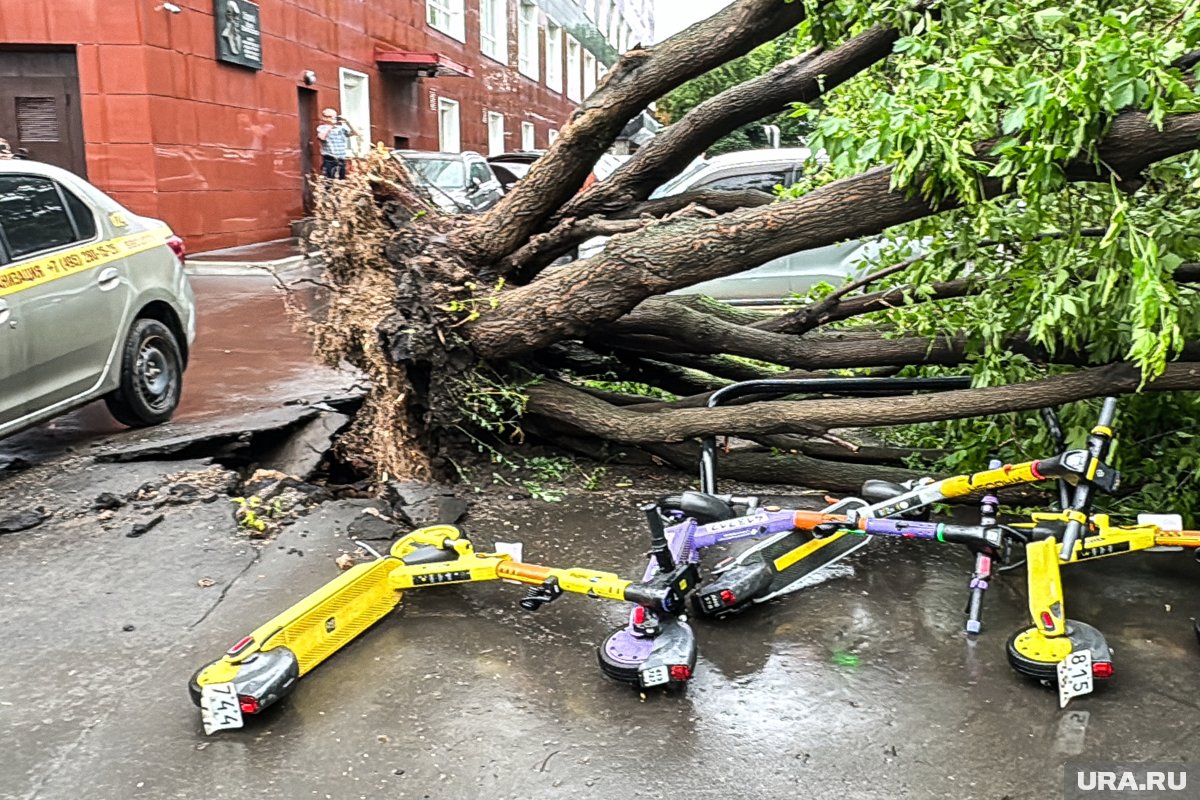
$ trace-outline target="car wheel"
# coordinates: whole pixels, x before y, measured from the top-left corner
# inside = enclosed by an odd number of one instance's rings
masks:
[[[165,324],[153,319],[137,319],[132,327],[122,349],[119,388],[105,397],[106,406],[114,418],[129,427],[141,427],[159,424],[170,419],[180,401],[182,382],[183,363],[177,338]]]

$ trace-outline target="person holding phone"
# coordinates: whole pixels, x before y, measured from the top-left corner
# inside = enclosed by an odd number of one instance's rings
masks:
[[[321,141],[322,173],[327,179],[344,179],[346,175],[346,159],[350,151],[350,137],[359,135],[350,123],[333,108],[326,108],[322,113],[322,122],[317,129],[317,137]]]

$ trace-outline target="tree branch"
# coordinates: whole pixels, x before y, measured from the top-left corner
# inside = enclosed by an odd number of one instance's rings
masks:
[[[464,224],[455,233],[453,244],[476,264],[491,264],[520,247],[580,188],[599,156],[609,147],[626,124],[662,94],[753,49],[798,25],[805,16],[804,3],[784,0],[738,0],[721,11],[657,45],[626,52],[597,88],[582,104],[545,156],[537,160],[524,178],[495,207]]]
[[[876,234],[889,227],[958,206],[953,199],[933,208],[918,196],[890,190],[891,169],[879,168],[826,185],[797,199],[720,216],[712,220],[672,219],[613,241],[603,254],[501,294],[499,311],[485,315],[467,328],[473,347],[485,357],[510,357],[562,339],[579,337],[598,324],[615,321],[647,297],[749,269],[791,253]],[[1110,133],[1098,146],[1099,156],[1125,182],[1155,161],[1200,147],[1200,112],[1167,117],[1160,132],[1143,113],[1128,112],[1115,119]],[[1107,169],[1079,163],[1066,166],[1066,173],[1076,180],[1107,179]],[[985,196],[997,196],[1003,191],[999,181],[984,181]]]
[[[528,413],[568,424],[591,435],[628,444],[681,441],[713,434],[748,436],[853,427],[879,427],[937,420],[948,420],[1049,407],[1081,399],[1138,392],[1142,375],[1134,365],[1124,363],[1080,370],[1073,373],[1013,385],[880,399],[841,398],[833,400],[808,400],[801,402],[765,401],[737,407],[662,410],[648,413],[613,407],[562,383],[548,382],[529,389]],[[1169,363],[1164,374],[1146,386],[1149,391],[1192,390],[1200,388],[1200,362]]]
[[[562,215],[571,216],[612,212],[643,200],[657,187],[677,174],[695,158],[732,130],[787,109],[794,102],[810,102],[888,56],[899,35],[897,31],[876,26],[858,35],[831,51],[813,50],[784,62],[765,74],[720,93],[697,106],[639,150],[637,154],[606,180],[595,184],[563,208]]]

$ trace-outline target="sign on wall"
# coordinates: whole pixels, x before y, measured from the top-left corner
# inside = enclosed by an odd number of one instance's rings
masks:
[[[214,15],[216,26],[216,60],[262,70],[261,30],[258,5],[248,0],[215,0]]]

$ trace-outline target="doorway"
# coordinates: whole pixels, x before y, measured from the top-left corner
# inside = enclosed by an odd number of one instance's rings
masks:
[[[58,166],[86,178],[86,167],[77,61],[74,48],[59,51],[0,49],[0,138],[6,138],[13,150],[27,149],[31,158]]]
[[[306,87],[298,87],[299,140],[300,170],[302,178],[303,208],[306,215],[311,214],[313,209],[313,175],[315,171],[314,158],[314,124],[317,114],[316,91]]]

